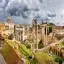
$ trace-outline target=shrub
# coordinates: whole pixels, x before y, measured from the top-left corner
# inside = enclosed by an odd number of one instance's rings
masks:
[[[55,58],[55,62],[59,62],[59,64],[62,64],[63,63],[63,59],[62,58],[58,56],[58,57]]]
[[[64,46],[64,42],[62,42],[63,47]]]
[[[44,47],[44,45],[41,39],[38,45],[38,49],[39,47],[40,49]]]
[[[13,34],[10,34],[8,37],[9,40],[13,40],[14,37]]]
[[[26,44],[26,47],[30,49],[32,47],[30,45]]]

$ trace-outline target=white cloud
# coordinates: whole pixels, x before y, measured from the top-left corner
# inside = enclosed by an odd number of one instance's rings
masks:
[[[14,20],[17,22],[22,23],[23,23],[23,20],[26,21],[24,23],[27,22],[25,23],[30,23],[29,19],[30,20],[32,20],[34,17],[40,19],[47,19],[54,21],[56,21],[54,23],[60,22],[58,23],[62,22],[60,21],[64,22],[64,17],[62,19],[61,16],[62,14],[64,16],[63,13],[64,15],[64,0],[2,0],[0,3],[0,20],[2,18],[3,19],[8,18],[6,17],[10,15],[13,19],[14,18],[18,17],[16,18],[20,17],[19,20]],[[48,13],[49,14],[51,15],[56,14],[55,18],[53,18],[53,20],[52,19],[51,17],[48,17]],[[4,14],[5,12],[5,16]],[[21,21],[22,19],[22,22]]]

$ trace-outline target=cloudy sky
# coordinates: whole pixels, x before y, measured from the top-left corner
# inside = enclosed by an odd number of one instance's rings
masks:
[[[14,22],[19,23],[23,23],[24,24],[25,23],[30,24],[33,18],[39,19],[37,20],[39,21],[43,20],[48,22],[52,22],[58,25],[64,25],[64,0],[0,0],[0,21],[6,21],[6,19],[10,16],[13,20]]]

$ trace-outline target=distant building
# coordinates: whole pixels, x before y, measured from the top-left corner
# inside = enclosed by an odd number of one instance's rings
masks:
[[[4,23],[0,23],[0,32],[1,34],[3,30],[4,32],[5,28],[5,24]]]
[[[10,17],[7,19],[7,23],[12,23],[12,19]]]
[[[7,35],[8,35],[12,33],[13,35],[14,33],[14,23],[13,23],[11,18],[8,18],[7,22],[3,23],[5,24],[5,30],[1,33]]]
[[[15,39],[20,41],[24,41],[27,37],[25,34],[25,29],[23,25],[15,25],[14,27],[14,31]]]
[[[11,18],[8,18],[7,22],[5,24],[6,28],[13,30],[14,28],[14,24]]]
[[[51,41],[53,37],[53,26],[47,23],[43,23],[42,21],[41,28],[41,37],[44,43],[44,45],[48,45]]]
[[[47,32],[48,28],[47,24],[42,24],[41,27],[42,31],[41,32],[42,36],[41,34],[42,39],[44,42],[44,44],[47,44]]]
[[[64,35],[64,26],[55,26],[53,30],[56,34]]]

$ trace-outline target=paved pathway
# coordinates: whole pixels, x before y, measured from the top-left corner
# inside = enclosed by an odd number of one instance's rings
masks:
[[[54,45],[57,44],[62,43],[60,42],[64,41],[64,38],[63,38],[57,42],[53,43],[52,43],[49,45],[41,49],[38,49],[38,51],[43,51],[49,48],[49,47]]]
[[[0,64],[6,64],[6,63],[1,53],[0,55]]]

